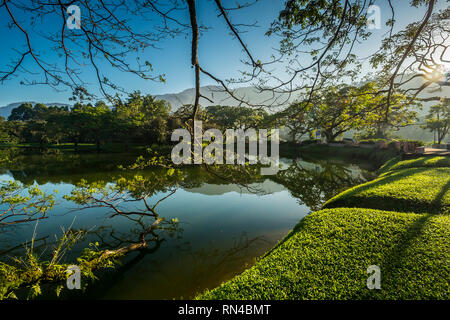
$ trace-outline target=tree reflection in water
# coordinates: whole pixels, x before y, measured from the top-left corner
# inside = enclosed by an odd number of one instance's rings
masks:
[[[296,160],[286,169],[281,171],[275,176],[271,178],[276,182],[281,184],[290,191],[293,196],[298,199],[300,203],[307,205],[313,211],[318,210],[326,200],[351,187],[364,182],[371,178],[372,174],[355,166],[350,166],[344,163],[325,161],[317,161],[313,163]]]
[[[304,204],[311,210],[317,210],[328,199],[345,189],[372,178],[369,172],[343,162],[294,160],[275,176],[260,176],[260,167],[236,166],[191,166],[174,168],[169,165],[148,166],[144,160],[134,162],[129,155],[115,158],[108,155],[66,155],[56,152],[29,159],[11,151],[2,159],[9,159],[14,156],[25,161],[4,161],[2,167],[10,176],[26,185],[64,182],[76,187],[68,194],[64,195],[65,200],[79,204],[76,215],[85,215],[84,210],[100,209],[103,214],[111,219],[112,224],[72,231],[82,233],[81,244],[97,243],[96,250],[104,255],[118,254],[127,256],[113,272],[106,272],[101,284],[89,287],[89,295],[100,296],[124,276],[131,269],[159,251],[164,242],[170,238],[183,238],[183,224],[191,222],[168,219],[158,214],[158,206],[164,202],[169,202],[179,189],[191,190],[206,185],[223,186],[232,190],[235,186],[250,194],[264,195],[269,192],[262,186],[267,182],[275,182],[281,189],[285,187],[300,204]],[[215,244],[193,245],[187,242],[170,249],[167,258],[183,263],[183,279],[166,284],[167,298],[183,293],[190,296],[197,291],[213,286],[243,270],[247,263],[274,245],[261,236],[254,237],[233,235],[234,243],[219,246]],[[34,249],[41,259],[53,252],[48,248],[57,245],[52,236],[45,235],[35,240]],[[168,272],[166,263],[159,258],[151,261],[152,279],[157,279],[156,274],[163,278],[176,277],[176,268]],[[7,256],[17,257],[24,253],[23,246],[14,243],[0,250],[0,261]],[[8,232],[21,232],[16,227],[11,226],[2,230],[3,240]],[[74,250],[75,254],[68,254],[62,261],[73,262],[80,250]],[[118,219],[125,219],[131,223],[113,223]],[[114,169],[119,164],[126,166],[125,170]],[[101,165],[106,161],[108,166]],[[179,255],[174,258],[170,255]]]

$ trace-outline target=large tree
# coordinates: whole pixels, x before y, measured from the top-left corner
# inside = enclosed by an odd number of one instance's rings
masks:
[[[249,107],[241,106],[222,106],[218,105],[216,106],[210,106],[206,108],[206,112],[209,120],[223,130],[230,128],[231,129],[239,128],[240,129],[255,128],[259,126],[264,120],[268,115],[264,110],[256,110]]]
[[[191,36],[189,62],[193,69],[195,93],[191,118],[197,117],[201,100],[209,100],[200,93],[201,74],[217,82],[221,89],[242,105],[262,107],[275,104],[285,104],[292,96],[307,93],[304,99],[309,100],[313,98],[314,93],[331,84],[337,73],[342,81],[356,81],[361,73],[361,49],[365,49],[365,41],[370,39],[371,31],[368,26],[369,10],[374,1],[352,0],[287,0],[283,9],[268,31],[268,36],[281,36],[281,45],[270,60],[263,62],[256,58],[244,41],[243,32],[253,24],[235,22],[233,14],[238,8],[252,10],[251,3],[244,2],[231,6],[224,6],[221,0],[211,2],[218,19],[223,20],[229,32],[242,50],[240,54],[245,66],[241,78],[227,80],[213,74],[198,54],[201,31],[208,32],[208,28],[198,20],[198,2],[194,0],[170,0],[166,2],[141,0],[126,2],[122,0],[101,1],[77,1],[84,18],[79,30],[68,32],[66,22],[68,18],[67,8],[76,1],[34,0],[27,2],[1,0],[0,9],[4,10],[11,28],[20,35],[24,46],[16,52],[17,57],[0,66],[0,82],[17,77],[25,84],[47,84],[57,88],[64,86],[71,88],[76,98],[92,97],[92,93],[86,84],[85,69],[79,66],[89,66],[97,79],[99,90],[109,101],[125,90],[112,82],[101,65],[106,62],[117,70],[132,73],[141,78],[164,82],[164,75],[154,71],[152,63],[145,58],[148,48],[157,46],[162,39],[180,35]],[[449,9],[440,9],[438,0],[412,0],[408,3],[424,15],[420,18],[411,18],[407,27],[397,31],[396,15],[406,3],[384,0],[384,4],[391,10],[380,49],[366,57],[375,69],[383,75],[378,91],[369,95],[375,99],[380,92],[386,93],[384,113],[387,118],[395,93],[409,94],[412,100],[415,95],[434,84],[447,87],[449,81],[440,77],[443,65],[449,61],[446,57],[449,35]],[[273,99],[256,105],[246,97],[239,97],[229,84],[250,83],[255,85],[261,91],[273,92]],[[61,59],[49,60],[45,54],[37,54],[35,34],[42,34],[53,43],[52,50],[61,55]],[[51,30],[37,22],[26,23],[17,18],[22,14],[34,15],[59,21],[61,27]],[[402,86],[410,77],[411,71],[415,72],[412,76],[431,80],[419,88],[406,89]],[[135,25],[146,25],[147,19],[154,22],[149,29],[137,29]],[[35,67],[33,71],[24,67],[28,62]],[[285,100],[279,98],[278,94],[284,94]]]
[[[435,139],[439,145],[447,135],[450,129],[450,105],[447,100],[445,102],[431,106],[429,113],[426,118],[426,123],[424,127],[435,133]]]

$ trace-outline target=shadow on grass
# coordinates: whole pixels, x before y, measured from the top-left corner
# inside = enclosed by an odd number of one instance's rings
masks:
[[[420,237],[423,233],[425,227],[431,216],[428,214],[424,214],[408,227],[408,228],[397,240],[397,245],[394,246],[391,251],[384,256],[382,261],[373,262],[381,268],[381,290],[370,290],[364,286],[354,294],[355,299],[370,299],[379,298],[379,296],[384,296],[382,291],[388,291],[391,293],[396,292],[396,289],[401,289],[400,285],[404,285],[402,276],[397,274],[400,270],[404,268],[405,261],[412,258],[409,254],[408,250],[413,244],[415,239]],[[416,277],[420,277],[419,273]]]
[[[435,200],[429,201],[418,199],[408,199],[392,197],[388,197],[373,195],[364,198],[358,197],[358,195],[372,189],[395,183],[412,176],[423,173],[429,170],[435,170],[440,168],[409,168],[398,171],[393,171],[379,178],[348,190],[343,193],[333,200],[325,204],[322,208],[337,208],[341,207],[362,208],[407,212],[426,213],[441,213],[443,207],[446,208],[445,204],[441,202],[450,187],[450,179],[445,185],[437,196]]]
[[[436,207],[441,208],[441,212],[439,213],[449,213],[450,209],[450,205],[445,203],[444,200],[443,202],[445,196],[450,189],[450,179],[443,187],[439,193],[436,197],[433,202]]]

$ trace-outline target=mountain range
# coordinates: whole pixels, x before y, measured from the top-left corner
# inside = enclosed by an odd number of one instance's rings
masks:
[[[216,86],[205,86],[200,89],[201,95],[208,98],[208,99],[201,98],[200,104],[203,108],[211,105],[222,105],[235,106],[240,105],[238,101],[230,96],[220,87]],[[273,102],[275,98],[279,101],[290,102],[294,100],[293,98],[287,99],[289,98],[284,99],[281,94],[276,95],[274,99],[271,92],[258,93],[254,87],[242,87],[234,90],[234,95],[239,98],[247,101],[247,100],[254,104],[260,104]],[[193,104],[195,97],[195,88],[190,88],[178,93],[171,93],[159,95],[155,95],[155,99],[168,101],[172,107],[172,112],[178,110],[182,105],[189,104]],[[13,109],[24,103],[36,104],[36,101],[20,101],[0,107],[0,115],[6,119],[7,119]],[[52,105],[63,106],[71,106],[70,104],[62,103],[43,103],[48,106]]]
[[[268,104],[272,103],[285,105],[295,100],[296,94],[290,97],[286,94],[277,94],[273,95],[270,91],[259,93],[255,87],[242,87],[234,90],[234,95],[239,98],[250,102],[255,105],[262,104]],[[233,98],[219,86],[205,86],[200,89],[201,95],[209,99],[200,99],[200,106],[205,107],[212,105],[224,105],[235,106],[239,105],[239,101]],[[175,111],[183,105],[188,104],[193,104],[195,97],[195,88],[190,88],[178,93],[171,93],[159,95],[155,95],[156,99],[168,101],[172,107],[172,112]],[[424,90],[418,97],[425,98],[435,96],[450,97],[450,87],[445,87]],[[33,101],[22,101],[9,104],[0,108],[0,117],[8,118],[12,110],[22,104],[27,102],[33,104],[37,103]],[[428,113],[429,106],[438,103],[435,101],[424,103],[424,108],[418,112],[422,117]],[[407,88],[417,88],[421,86],[421,79],[415,79],[408,84]],[[66,103],[45,103],[46,105],[71,106]]]

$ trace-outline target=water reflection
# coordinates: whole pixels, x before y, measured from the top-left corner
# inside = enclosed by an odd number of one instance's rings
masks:
[[[80,251],[90,243],[98,241],[100,249],[115,249],[142,242],[143,236],[148,245],[126,256],[116,269],[100,273],[100,281],[89,288],[86,294],[64,292],[62,297],[79,298],[145,299],[188,298],[207,288],[211,288],[241,272],[272,247],[310,211],[319,209],[322,203],[342,190],[371,178],[371,173],[356,165],[338,161],[305,161],[301,159],[281,159],[283,166],[276,176],[261,176],[258,169],[252,174],[234,174],[232,180],[223,178],[231,171],[217,173],[201,166],[183,167],[178,174],[168,175],[163,168],[132,171],[117,170],[118,165],[126,166],[133,163],[137,156],[130,154],[66,154],[56,151],[38,155],[12,150],[0,157],[0,180],[12,179],[28,185],[39,184],[44,191],[51,192],[57,188],[60,192],[55,196],[57,203],[46,220],[40,221],[35,248],[45,255],[60,227],[72,225],[75,230],[85,230],[84,237],[65,258],[69,261],[76,258]],[[84,179],[87,184],[98,183],[110,183],[121,177],[132,179],[137,173],[148,181],[145,200],[154,205],[158,215],[168,221],[176,218],[180,221],[177,228],[154,229],[155,216],[120,214],[111,206],[84,206],[84,210],[63,198],[75,189],[75,185]],[[19,256],[23,250],[22,243],[30,239],[34,231],[35,224],[24,224],[19,226],[0,227],[0,259],[5,260],[9,256]],[[145,212],[149,209],[142,201],[142,194],[129,194],[131,201],[122,201],[119,208],[123,212]]]
[[[363,183],[369,179],[373,178],[373,174],[360,168],[356,165],[320,160],[313,163],[294,159],[287,169],[281,171],[275,176],[272,179],[282,185],[291,192],[292,195],[301,203],[306,205],[312,210],[318,210],[324,202],[346,189],[352,186]]]

